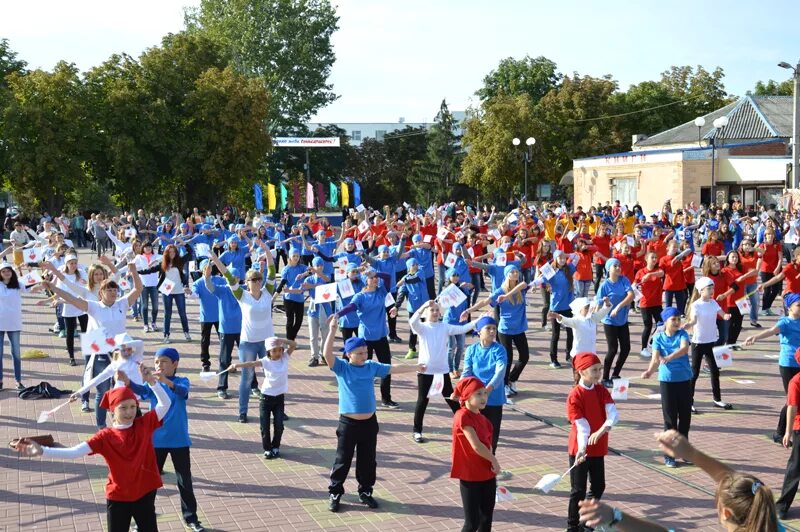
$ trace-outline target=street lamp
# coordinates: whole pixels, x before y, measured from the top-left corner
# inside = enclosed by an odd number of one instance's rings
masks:
[[[702,117],[699,117],[695,118],[694,123],[696,127],[697,125],[698,131],[698,146],[702,146],[701,141],[701,129],[705,124],[705,118],[701,116]]]
[[[729,120],[727,116],[723,116],[713,120],[713,125],[715,129],[714,135],[709,139],[712,147],[712,157],[711,180],[711,202],[716,204],[715,186],[716,146],[717,133],[720,132],[720,139],[724,145],[724,129],[728,124]]]
[[[798,130],[798,123],[800,120],[800,106],[799,102],[800,96],[800,62],[795,68],[786,62],[779,62],[778,66],[785,69],[789,69],[793,71],[794,88],[793,93],[793,119],[792,142],[792,179],[794,188],[798,188],[800,181],[798,178],[798,163],[800,160],[800,152],[797,145],[800,144],[800,133]]]
[[[532,137],[528,137],[525,141],[527,148],[521,155],[522,159],[524,162],[524,196],[526,204],[528,200],[528,191],[527,187],[528,175],[528,165],[532,159],[532,150],[536,140]],[[512,143],[515,147],[521,145],[521,140],[516,137],[512,139]]]

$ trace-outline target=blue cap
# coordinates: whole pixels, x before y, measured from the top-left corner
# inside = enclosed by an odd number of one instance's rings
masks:
[[[455,242],[452,247],[453,251],[456,251],[462,249],[462,244],[459,242]]]
[[[357,337],[351,337],[346,340],[342,352],[349,353],[361,347],[367,347],[367,342],[363,338]]]
[[[228,244],[235,243],[238,245],[240,242],[239,238],[236,236],[230,236],[226,241]]]
[[[354,245],[354,239],[350,237],[349,237],[344,240],[344,245]]]
[[[448,268],[446,272],[446,277],[449,278],[453,276],[459,276],[460,278],[458,271],[457,271],[453,268]]]
[[[244,275],[240,268],[234,267],[229,267],[228,269],[231,275],[235,276],[236,277],[240,280],[244,278]]]
[[[411,268],[411,266],[418,266],[419,264],[418,260],[415,258],[410,258],[406,260],[406,266],[407,268]]]
[[[605,272],[609,272],[611,267],[615,265],[619,266],[620,265],[620,261],[619,260],[615,258],[610,258],[612,259],[607,260],[605,264]]]
[[[358,269],[358,266],[354,263],[348,263],[345,269],[345,270],[348,274],[350,272]]]
[[[497,322],[491,317],[485,316],[480,318],[476,324],[476,329],[479,333],[485,326],[490,325],[496,326]]]
[[[511,264],[506,266],[505,265],[504,271],[503,269],[504,277],[506,277],[513,271],[519,271],[519,267],[518,269],[516,265]]]
[[[389,252],[389,247],[386,245],[380,245],[378,248],[378,252],[381,253],[385,252]]]
[[[178,352],[175,348],[169,347],[162,347],[157,350],[155,354],[155,358],[166,357],[170,359],[174,362],[179,360],[180,356]]]
[[[186,224],[185,222],[181,224],[180,227],[183,230],[188,230],[189,226],[187,222]]]
[[[787,309],[793,304],[799,301],[800,301],[800,294],[796,293],[788,293],[784,298]]]
[[[324,262],[322,258],[320,257],[314,257],[312,261],[312,266],[317,267],[323,266]]]
[[[675,316],[680,316],[680,311],[675,307],[667,307],[660,314],[662,322],[666,322],[669,319]]]
[[[169,217],[165,216],[162,216],[161,219],[160,218],[162,224],[167,223],[169,221]]]
[[[244,229],[246,227],[242,224],[237,224],[235,227],[236,230]]]
[[[203,259],[199,264],[199,269],[200,271],[204,271],[207,266],[209,262],[209,260],[207,259]]]
[[[231,223],[230,225],[229,223],[228,230],[231,232],[235,231],[235,224]]]
[[[420,234],[414,234],[412,238],[412,242],[419,242],[423,240],[422,235]]]

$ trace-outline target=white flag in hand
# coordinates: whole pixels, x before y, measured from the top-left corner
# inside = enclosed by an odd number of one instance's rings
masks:
[[[338,288],[339,294],[343,299],[349,297],[355,296],[354,288],[349,278],[345,278],[336,282]]]
[[[330,284],[319,285],[315,287],[314,296],[314,303],[328,303],[332,302],[336,300],[337,283],[328,283]]]
[[[467,299],[466,296],[459,287],[453,284],[449,284],[438,296],[437,301],[441,307],[446,308],[457,306],[464,302]]]
[[[620,378],[613,380],[613,387],[612,391],[611,396],[615,401],[620,400],[627,400],[630,383],[629,379]]]
[[[427,396],[428,398],[432,398],[438,395],[441,395],[442,393],[444,382],[444,374],[434,374],[432,383]]]
[[[751,307],[749,300],[745,297],[736,300],[737,307],[742,315],[748,315],[750,311]]]
[[[733,351],[731,345],[724,345],[722,346],[714,347],[713,352],[717,366],[720,367],[730,367],[733,363]]]
[[[42,282],[42,278],[35,269],[24,276],[18,279],[20,283],[27,288],[35,285]]]
[[[497,486],[496,491],[496,503],[505,502],[514,500],[514,497],[510,491],[506,487],[502,486]]]
[[[172,295],[176,285],[175,283],[168,279],[165,279],[160,286],[158,291],[166,296]]]
[[[451,268],[455,266],[457,260],[457,256],[453,253],[448,253],[448,255],[447,255],[444,263],[447,268]]]
[[[556,275],[556,271],[549,262],[540,267],[540,273],[545,279],[549,280]]]

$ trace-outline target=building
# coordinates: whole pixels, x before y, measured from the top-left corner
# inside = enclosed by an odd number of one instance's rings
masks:
[[[736,101],[703,117],[704,125],[699,127],[692,121],[652,136],[634,135],[631,151],[573,160],[574,205],[588,206],[620,200],[622,204],[632,205],[638,202],[646,212],[657,211],[670,198],[674,207],[693,201],[708,204],[711,198],[713,168],[716,203],[721,204],[736,198],[742,199],[746,205],[779,203],[790,180],[791,161],[789,148],[792,129],[792,96],[744,96]],[[715,119],[727,116],[727,126],[718,128],[714,126]]]
[[[434,123],[408,123],[401,117],[397,122],[391,123],[335,123],[334,125],[346,131],[352,146],[359,146],[365,139],[370,138],[382,141],[386,134],[404,129],[407,127],[418,128],[423,127],[427,129],[431,127]],[[467,115],[464,111],[453,111],[452,114],[456,122],[461,124]],[[307,125],[311,131],[330,124],[316,123],[308,123]],[[456,134],[460,135],[463,133],[460,128]]]

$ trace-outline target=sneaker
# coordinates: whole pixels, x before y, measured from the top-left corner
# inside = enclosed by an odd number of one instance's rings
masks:
[[[699,413],[695,406],[693,404],[691,407],[691,413],[694,414],[699,414]]]
[[[248,419],[247,414],[239,414],[238,418],[238,422],[244,424],[248,423]]]
[[[264,454],[264,458],[270,460],[275,458],[273,451],[269,450],[271,451],[264,451],[263,456]]]
[[[166,344],[170,344],[170,338],[168,334],[165,334],[163,338],[163,343]]]
[[[515,404],[513,400],[509,397],[505,397],[505,404],[508,405],[513,405]]]
[[[613,388],[613,381],[610,379],[604,379],[601,381],[604,387],[609,388]]]
[[[61,338],[66,338],[67,334],[65,330],[60,330],[58,333],[58,337]]]
[[[81,411],[85,413],[88,413],[92,411],[89,405],[89,402],[87,401],[82,401]]]
[[[329,499],[329,503],[328,508],[330,512],[338,512],[340,507],[341,494],[333,495],[335,494],[330,494]]]
[[[788,510],[778,509],[777,512],[777,516],[780,521],[785,521],[787,520]]]
[[[418,355],[417,356],[417,351],[412,349],[409,349],[404,358],[407,360],[416,359]]]
[[[382,401],[382,405],[387,408],[396,409],[400,408],[398,403],[391,400],[384,400],[386,401]]]
[[[499,474],[495,478],[499,481],[503,481],[511,479],[513,475],[510,471],[506,470],[501,470]]]
[[[308,365],[308,367],[316,367],[320,365],[319,360],[315,357],[312,356],[309,360]]]
[[[229,399],[229,395],[226,390],[218,390],[217,393],[217,397],[223,399]]]
[[[422,434],[418,432],[414,432],[413,434],[413,438],[416,443],[421,443],[425,442],[425,440],[422,435]]]
[[[190,342],[193,340],[188,332],[185,332],[184,334],[186,342]]]
[[[566,354],[565,357],[566,362],[569,363],[571,362],[572,358],[573,357],[569,354]]]
[[[506,397],[510,397],[508,396],[514,395],[511,391],[509,385],[505,385],[504,388],[504,392]]]
[[[759,329],[762,328],[762,325],[757,322],[755,322],[751,321],[750,324],[751,327]]]
[[[549,331],[548,332],[552,331],[552,326],[551,324],[547,324],[545,327],[545,331]]]
[[[652,356],[652,354],[648,347],[644,347],[640,352],[640,356],[643,358],[651,358]]]
[[[21,391],[25,389],[25,386],[19,381],[16,382],[16,388],[15,386],[16,391]]]
[[[261,393],[259,389],[255,388],[253,390],[252,388],[250,394],[252,398],[259,399],[260,399],[262,394]]]
[[[80,332],[77,328],[75,331],[74,329],[73,336],[75,338],[79,338],[81,333]]]
[[[508,387],[508,388],[511,393],[511,395],[517,395],[518,393],[517,387],[516,386],[516,382],[509,382]]]
[[[289,421],[290,419],[290,417],[284,412],[282,415],[283,422],[284,421]]]
[[[719,408],[726,410],[732,410],[733,408],[732,404],[724,402],[725,401],[713,401],[714,405]]]
[[[74,358],[70,358],[69,361],[69,365],[73,367],[76,366],[77,366],[77,362]]]
[[[146,323],[143,327],[143,333],[147,333],[151,332],[150,326],[147,324]]]
[[[550,367],[554,369],[559,369],[563,366],[558,361],[554,361],[549,364]]]
[[[274,459],[280,458],[280,452],[279,448],[273,448],[271,452],[273,456]]]
[[[186,528],[191,531],[194,532],[204,532],[205,528],[199,523],[201,522],[192,522],[190,523],[185,523]]]
[[[375,509],[378,508],[378,504],[376,500],[372,496],[371,494],[365,493],[360,493],[359,498],[360,502],[364,504],[371,509]]]
[[[395,337],[390,337],[390,342],[393,343],[403,343],[403,340],[397,336],[393,336]]]
[[[152,324],[151,325],[151,332],[156,332],[160,331],[160,328],[154,323]]]
[[[782,444],[783,436],[779,434],[775,431],[771,436],[773,442],[778,444]]]
[[[706,365],[705,365],[701,368],[700,372],[704,374],[710,374],[711,372],[710,368]]]
[[[664,459],[665,466],[669,468],[675,468],[679,467],[677,462],[674,458],[666,456]]]

